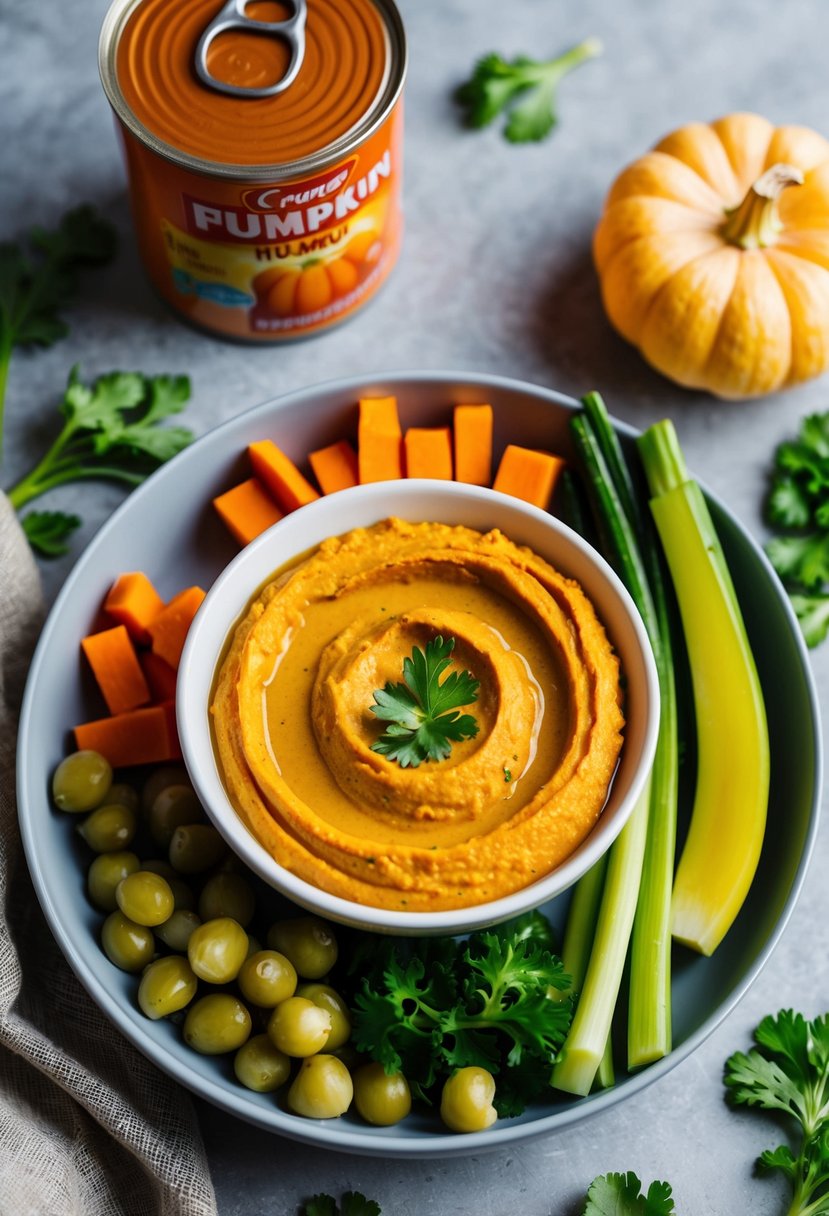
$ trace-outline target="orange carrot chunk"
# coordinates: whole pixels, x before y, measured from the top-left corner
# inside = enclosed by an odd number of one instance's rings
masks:
[[[358,446],[359,479],[361,484],[386,480],[396,480],[404,477],[404,456],[402,436],[395,397],[361,399],[359,403]]]
[[[264,485],[282,509],[289,512],[318,498],[319,494],[287,456],[269,439],[250,444],[248,449],[254,474]]]
[[[342,440],[329,446],[311,453],[309,459],[313,472],[324,495],[355,486],[359,481],[359,472],[357,456],[351,444],[346,440]]]
[[[147,576],[141,572],[128,572],[120,575],[113,584],[104,601],[104,610],[112,619],[125,626],[132,639],[141,644],[148,644],[150,639],[148,629],[149,625],[164,605],[163,601]]]
[[[174,760],[181,760],[183,756],[178,733],[176,717],[176,707],[174,698],[163,702],[159,707],[164,713],[168,734],[170,758]]]
[[[145,677],[149,686],[153,702],[159,703],[174,699],[176,689],[177,671],[151,650],[144,650],[139,656],[139,661]]]
[[[214,498],[212,504],[238,543],[244,546],[281,519],[283,515],[271,497],[257,478],[250,478],[225,493]]]
[[[205,596],[205,592],[201,588],[194,586],[183,591],[173,598],[157,616],[150,627],[152,643],[152,651],[167,663],[171,668],[177,669],[188,630],[194,616]]]
[[[405,435],[406,476],[410,478],[422,477],[452,480],[452,439],[450,427],[441,428],[409,428]]]
[[[117,714],[148,703],[151,699],[150,690],[140,665],[132,642],[124,625],[119,625],[113,628],[89,635],[82,639],[81,646],[111,714]]]
[[[100,752],[114,768],[169,761],[179,757],[178,739],[171,736],[169,709],[163,706],[150,706],[79,725],[74,728],[75,743],[78,749],[90,749]]]
[[[565,461],[560,457],[549,452],[524,448],[510,444],[504,451],[493,485],[494,489],[515,496],[544,509],[548,506],[555,484],[565,465]]]
[[[455,479],[462,482],[489,487],[491,481],[493,416],[492,407],[488,404],[456,405],[454,414]]]

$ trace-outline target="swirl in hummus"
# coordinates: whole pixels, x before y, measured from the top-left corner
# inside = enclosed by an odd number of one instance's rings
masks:
[[[383,908],[432,912],[484,903],[529,885],[554,869],[586,838],[601,813],[623,741],[618,660],[588,598],[578,584],[496,530],[483,534],[463,527],[389,520],[330,539],[262,588],[237,626],[217,673],[212,708],[215,744],[227,792],[240,817],[283,867],[333,895]],[[469,670],[480,683],[479,697],[469,709],[480,726],[476,737],[453,744],[450,757],[406,768],[370,749],[383,728],[371,711],[374,690],[401,679],[403,658],[438,635],[455,638],[451,670]]]

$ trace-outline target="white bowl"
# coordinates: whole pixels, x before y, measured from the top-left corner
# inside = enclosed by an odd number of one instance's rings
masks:
[[[623,585],[605,561],[582,538],[551,515],[514,497],[459,483],[414,479],[361,486],[322,498],[290,514],[243,549],[214,583],[192,624],[180,664],[177,691],[177,719],[185,763],[207,813],[232,850],[265,881],[295,903],[320,916],[363,929],[398,934],[458,934],[508,919],[538,906],[565,891],[606,851],[626,823],[651,768],[658,730],[659,694],[653,655],[640,616]],[[289,872],[262,846],[235,811],[223,786],[212,742],[208,710],[215,673],[228,636],[256,592],[278,568],[328,538],[391,516],[414,522],[425,521],[467,526],[484,532],[496,526],[513,542],[528,546],[562,572],[577,580],[593,603],[620,658],[626,682],[626,720],[624,746],[606,805],[590,835],[562,864],[541,879],[505,897],[470,907],[434,912],[410,912],[373,907],[335,896]]]

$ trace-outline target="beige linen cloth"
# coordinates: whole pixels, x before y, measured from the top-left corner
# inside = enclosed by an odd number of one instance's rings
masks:
[[[216,1204],[193,1107],[186,1092],[160,1072],[117,1032],[78,982],[49,932],[29,878],[18,829],[15,802],[16,713],[32,648],[43,615],[37,569],[6,497],[0,492],[0,1216],[215,1216]]]

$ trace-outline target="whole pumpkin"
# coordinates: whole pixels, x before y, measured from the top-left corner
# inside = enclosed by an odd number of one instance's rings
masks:
[[[622,172],[611,188],[593,242],[605,309],[614,326],[656,369],[678,383],[733,399],[759,396],[816,376],[829,367],[829,141],[799,125],[776,127],[756,114],[736,113],[709,124],[693,123],[672,133]]]

